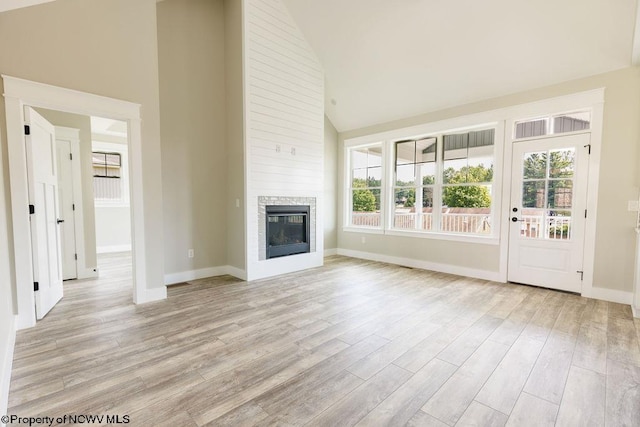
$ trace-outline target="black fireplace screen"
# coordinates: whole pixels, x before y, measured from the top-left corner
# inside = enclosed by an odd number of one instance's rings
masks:
[[[310,228],[309,221],[309,206],[266,206],[266,259],[296,254],[310,252],[309,232]]]

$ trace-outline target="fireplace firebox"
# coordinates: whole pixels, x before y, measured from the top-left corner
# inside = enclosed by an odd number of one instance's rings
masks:
[[[309,219],[310,211],[310,206],[300,206],[266,205],[266,258],[268,259],[290,255],[310,252],[310,223]]]

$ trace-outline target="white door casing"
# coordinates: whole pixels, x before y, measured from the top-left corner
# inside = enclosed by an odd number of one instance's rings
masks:
[[[53,126],[30,107],[25,107],[25,122],[29,129],[25,136],[27,167],[29,202],[34,208],[30,218],[31,238],[34,283],[37,283],[35,294],[36,317],[41,320],[63,296],[61,247],[60,236],[57,169],[55,131]]]
[[[582,279],[585,232],[590,133],[521,141],[513,144],[512,165],[512,184],[510,214],[508,281],[580,293],[582,289]]]
[[[60,224],[62,256],[63,280],[78,279],[77,264],[75,201],[73,185],[73,174],[74,162],[78,163],[78,158],[73,158],[71,145],[71,141],[56,138],[57,159],[58,173],[58,197],[60,213],[60,217],[64,222]]]
[[[133,301],[138,304],[167,298],[166,287],[158,287],[156,280],[147,280],[149,276],[154,277],[153,271],[162,269],[162,260],[152,255],[147,257],[146,244],[147,228],[145,224],[142,162],[143,156],[140,105],[134,103],[26,80],[1,74],[3,80],[7,135],[7,147],[10,183],[14,262],[17,306],[17,328],[22,329],[36,326],[34,303],[32,260],[29,239],[28,191],[26,167],[26,156],[24,144],[24,106],[27,105],[78,114],[123,120],[128,123],[131,205],[134,269],[133,286]],[[149,263],[147,258],[153,258],[155,262]]]

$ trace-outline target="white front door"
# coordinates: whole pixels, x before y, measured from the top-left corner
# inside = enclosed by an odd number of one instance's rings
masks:
[[[60,217],[64,222],[60,224],[62,256],[63,280],[77,279],[77,259],[75,221],[75,210],[73,184],[73,162],[79,160],[73,158],[72,154],[71,141],[59,139],[56,141],[57,151],[58,197]]]
[[[61,247],[60,242],[59,210],[57,189],[58,185],[57,174],[55,132],[52,125],[31,108],[25,106],[25,120],[29,130],[25,138],[27,159],[29,202],[33,207],[33,213],[30,217],[33,271],[35,286],[36,315],[37,319],[42,319],[63,296]]]
[[[590,135],[586,133],[517,142],[513,144],[512,188],[510,214],[508,281],[574,292],[581,292],[586,209],[586,197]]]

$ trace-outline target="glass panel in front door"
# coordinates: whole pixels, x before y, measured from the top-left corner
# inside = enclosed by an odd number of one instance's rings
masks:
[[[554,150],[530,152],[524,153],[523,163],[521,227],[520,236],[527,239],[570,240],[571,236],[571,227],[575,163],[575,148],[566,148]]]

